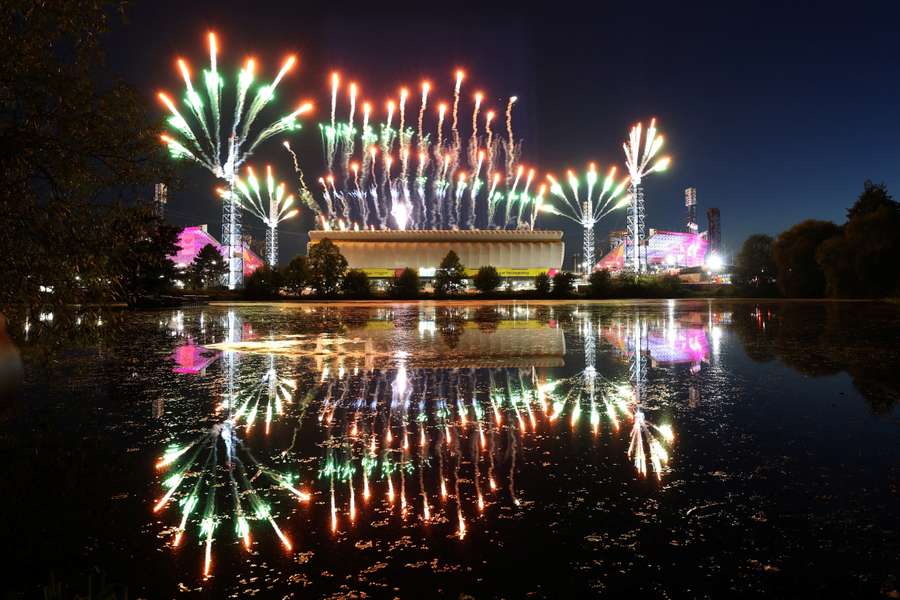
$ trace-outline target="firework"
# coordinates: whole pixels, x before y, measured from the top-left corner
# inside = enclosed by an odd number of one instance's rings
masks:
[[[171,114],[167,120],[172,133],[160,136],[172,157],[192,160],[207,169],[217,178],[225,182],[232,193],[223,206],[223,242],[227,249],[229,267],[228,286],[233,289],[241,283],[243,268],[239,210],[233,188],[238,170],[261,143],[279,134],[299,129],[298,117],[311,110],[311,103],[302,103],[293,111],[265,126],[255,126],[259,115],[275,97],[275,92],[281,80],[296,65],[297,59],[294,55],[288,57],[272,82],[253,89],[256,66],[254,59],[248,59],[237,75],[235,82],[235,103],[232,117],[223,119],[222,93],[226,80],[218,71],[218,43],[215,33],[209,32],[210,67],[201,74],[205,96],[194,87],[190,68],[184,59],[177,59],[177,65],[185,85],[183,101],[188,111],[183,114],[168,93],[159,92],[158,97]]]
[[[642,124],[638,123],[631,128],[628,141],[622,144],[631,183],[631,196],[627,219],[627,236],[625,250],[625,266],[638,274],[646,269],[646,246],[644,242],[644,199],[641,185],[643,178],[654,172],[667,169],[671,161],[670,156],[656,158],[663,144],[663,136],[657,134],[655,117],[647,129],[645,138],[642,146]]]
[[[500,141],[492,124],[496,111],[482,111],[486,96],[480,92],[475,95],[467,147],[462,149],[459,113],[463,102],[462,87],[465,75],[460,70],[456,74],[452,103],[438,101],[437,110],[428,107],[435,90],[430,81],[421,82],[421,97],[414,99],[407,87],[401,87],[397,98],[387,102],[383,119],[378,121],[371,104],[367,103],[361,128],[355,125],[353,119],[360,88],[352,83],[349,88],[349,119],[343,123],[340,118],[341,79],[335,74],[331,78],[332,119],[319,125],[328,173],[319,180],[322,185],[316,208],[320,218],[316,221],[326,229],[428,229],[532,227],[539,211],[532,210],[536,199],[531,189],[517,190],[510,177],[494,171],[494,165],[499,163],[514,171],[524,169],[518,157],[521,144],[513,138],[511,109],[516,96],[509,99],[506,122],[507,141]],[[415,119],[408,117],[409,103],[418,103]],[[450,111],[450,135],[445,137],[444,126]],[[518,210],[497,211],[502,202]]]
[[[580,178],[571,170],[567,171],[566,179],[569,191],[552,175],[547,175],[551,195],[561,200],[560,208],[549,204],[543,204],[540,210],[564,217],[578,224],[583,228],[584,274],[588,275],[594,269],[595,261],[594,228],[599,221],[613,211],[627,205],[630,200],[630,195],[621,196],[628,182],[627,177],[619,183],[615,182],[616,168],[611,167],[595,195],[599,176],[594,163],[590,163],[584,177]]]
[[[278,224],[299,214],[299,209],[293,208],[294,196],[286,193],[284,183],[276,184],[271,166],[266,167],[265,185],[261,186],[252,167],[248,166],[246,180],[236,177],[232,189],[220,189],[219,193],[225,201],[231,201],[252,213],[261,220],[266,227],[266,260],[270,267],[275,268],[278,262]]]

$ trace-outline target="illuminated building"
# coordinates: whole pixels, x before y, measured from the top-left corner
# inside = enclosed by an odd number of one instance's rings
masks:
[[[208,232],[206,224],[184,228],[179,234],[177,245],[179,249],[177,253],[168,257],[174,262],[177,268],[184,269],[190,265],[199,253],[202,248],[209,244],[213,245],[224,257],[226,253],[226,248]],[[243,275],[248,276],[263,264],[263,260],[244,243],[243,248]]]
[[[331,231],[314,230],[309,232],[311,246],[326,238],[333,242],[347,260],[350,268],[364,271],[372,278],[391,278],[404,268],[416,269],[421,277],[430,278],[448,252],[452,250],[457,254],[468,275],[474,275],[481,266],[494,266],[503,277],[516,278],[532,278],[541,273],[552,272],[561,269],[564,253],[564,244],[561,231],[522,230],[421,230]]]
[[[651,230],[646,242],[646,261],[649,268],[656,268],[660,269],[693,267],[702,266],[707,250],[707,241],[704,235],[691,233],[656,230]],[[624,245],[619,245],[600,260],[597,264],[596,268],[601,270],[620,271],[626,268],[625,259]]]

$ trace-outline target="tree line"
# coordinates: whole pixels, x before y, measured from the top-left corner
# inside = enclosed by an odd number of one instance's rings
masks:
[[[684,295],[684,287],[676,276],[613,277],[608,271],[596,271],[589,277],[586,288],[576,289],[577,276],[571,272],[540,273],[533,280],[532,289],[512,290],[512,280],[503,277],[495,266],[483,265],[469,278],[458,254],[451,250],[442,259],[431,282],[431,292],[424,292],[425,286],[416,269],[408,267],[399,270],[386,286],[376,286],[364,271],[349,268],[347,260],[331,240],[325,238],[310,247],[308,256],[296,256],[283,268],[261,267],[245,278],[244,297],[250,299],[274,299],[287,296],[296,297],[366,299],[374,298],[401,299],[415,299],[423,297],[450,298],[467,295],[473,290],[482,298],[649,298],[676,297]],[[211,245],[203,249],[185,272],[185,281],[199,289],[210,282],[220,288],[225,266],[217,250]]]
[[[808,219],[791,227],[774,238],[763,234],[751,235],[744,243],[735,260],[734,282],[739,291],[747,295],[810,298],[826,297],[839,298],[876,298],[893,297],[900,293],[900,204],[893,199],[885,185],[866,181],[862,193],[848,210],[845,223],[841,225],[828,221]]]

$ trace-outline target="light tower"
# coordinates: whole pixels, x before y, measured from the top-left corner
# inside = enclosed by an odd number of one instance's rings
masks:
[[[238,210],[242,208],[247,210],[260,219],[266,227],[265,259],[268,265],[273,268],[278,265],[278,223],[297,215],[300,210],[291,208],[294,200],[294,195],[285,196],[285,186],[283,182],[276,185],[271,166],[267,166],[266,173],[265,198],[259,182],[252,167],[248,167],[246,180],[235,178],[234,187],[239,193],[233,193],[226,189],[218,190],[226,204],[233,204]]]
[[[159,218],[164,218],[168,195],[167,192],[167,186],[163,183],[157,183],[154,187],[154,211]]]
[[[627,179],[616,185],[614,180],[616,168],[612,167],[605,179],[598,195],[594,196],[594,189],[598,181],[598,176],[595,164],[590,163],[585,177],[587,192],[583,200],[579,195],[579,179],[572,170],[567,171],[567,180],[573,196],[568,196],[561,185],[553,175],[547,175],[551,194],[564,201],[562,207],[566,210],[562,212],[551,205],[541,203],[540,211],[563,216],[583,227],[583,264],[582,273],[586,277],[590,274],[595,265],[594,229],[597,222],[612,211],[625,206],[629,201],[629,195],[619,198],[627,183]]]
[[[687,224],[686,224],[688,232],[694,234],[698,233],[698,226],[696,214],[697,197],[696,192],[696,188],[690,187],[685,189],[685,205],[687,212]]]
[[[646,271],[645,215],[642,179],[653,172],[665,170],[670,163],[670,157],[663,157],[650,166],[651,161],[663,145],[663,137],[656,135],[655,117],[647,128],[646,137],[642,148],[642,124],[638,123],[631,128],[629,140],[623,144],[627,166],[631,182],[631,202],[626,219],[627,235],[625,244],[625,268],[637,274]]]
[[[188,64],[182,59],[178,59],[177,64],[185,84],[184,104],[189,110],[183,115],[170,96],[162,91],[157,96],[170,112],[167,122],[174,135],[161,135],[172,157],[190,159],[210,171],[215,178],[227,184],[230,193],[223,204],[222,239],[228,265],[227,284],[230,290],[240,287],[243,281],[243,245],[241,237],[241,215],[234,188],[237,170],[261,143],[278,134],[298,129],[297,117],[313,108],[306,102],[292,112],[276,120],[256,133],[251,131],[256,118],[274,97],[278,84],[296,62],[296,56],[289,56],[272,82],[258,87],[255,92],[251,92],[255,73],[255,62],[251,57],[239,72],[235,81],[235,103],[233,112],[223,109],[223,93],[224,80],[217,68],[218,48],[216,35],[210,31],[208,35],[210,68],[201,72],[205,91],[205,99],[194,86]]]

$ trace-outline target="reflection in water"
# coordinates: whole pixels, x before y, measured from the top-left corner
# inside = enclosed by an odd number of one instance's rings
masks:
[[[185,367],[199,357],[222,356],[223,382],[214,420],[200,436],[171,444],[158,460],[162,490],[152,510],[177,513],[171,545],[178,546],[189,528],[196,528],[205,553],[203,575],[211,575],[214,541],[222,523],[231,522],[235,539],[250,551],[255,526],[267,528],[288,551],[294,546],[282,524],[296,513],[297,506],[320,494],[327,496],[328,524],[333,534],[351,530],[364,519],[372,526],[386,511],[407,525],[434,527],[449,522],[460,541],[492,504],[523,506],[516,481],[526,447],[565,426],[575,435],[625,437],[628,457],[638,475],[662,478],[676,437],[671,424],[653,422],[646,409],[646,377],[651,366],[690,363],[695,373],[709,357],[710,326],[696,313],[676,320],[671,309],[667,321],[650,320],[639,312],[605,322],[594,313],[575,311],[561,316],[577,320],[577,337],[583,347],[584,365],[575,375],[562,374],[567,341],[554,315],[519,307],[479,308],[473,321],[468,309],[423,309],[414,323],[395,321],[390,308],[323,333],[259,336],[229,310],[217,339],[207,333],[203,312],[193,335],[179,312],[168,324],[173,334],[188,340],[174,355],[177,373],[202,373]],[[598,368],[598,343],[609,344],[618,365],[603,371]],[[314,469],[306,459],[312,451],[320,454]],[[191,334],[206,342],[203,347],[193,345]],[[286,430],[273,434],[276,423],[284,423]]]

